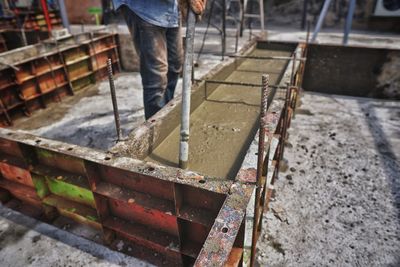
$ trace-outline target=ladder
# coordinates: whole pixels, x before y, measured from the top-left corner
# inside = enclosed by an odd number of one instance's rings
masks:
[[[237,1],[240,3],[241,7],[241,19],[240,30],[240,34],[241,38],[243,36],[244,24],[246,19],[257,19],[260,21],[261,27],[261,36],[262,38],[266,37],[264,21],[264,5],[263,0],[232,0],[233,3],[233,1]],[[253,8],[255,3],[259,5],[258,6],[259,14],[255,13],[253,13]],[[251,23],[249,23],[250,35],[250,39],[251,37]]]

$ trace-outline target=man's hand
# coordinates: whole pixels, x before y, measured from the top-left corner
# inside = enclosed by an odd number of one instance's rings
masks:
[[[188,1],[193,12],[197,15],[202,15],[206,7],[206,0],[186,0]]]
[[[197,16],[199,21],[202,14],[203,14],[206,7],[206,4],[207,0],[179,0],[179,4],[181,13],[184,20],[187,16],[188,5]]]

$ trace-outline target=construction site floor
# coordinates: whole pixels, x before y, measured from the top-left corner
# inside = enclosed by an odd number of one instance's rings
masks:
[[[400,147],[399,102],[305,93],[303,97],[302,105],[291,126],[288,146],[284,153],[289,165],[288,171],[281,173],[275,187],[277,192],[272,203],[272,211],[266,214],[263,233],[258,244],[258,262],[260,266],[364,266],[399,266],[400,244],[399,159]],[[28,217],[0,205],[0,266],[147,266],[139,261],[86,240],[63,230]],[[81,96],[82,105],[79,110],[65,100],[65,112],[55,119],[46,115],[48,119],[47,125],[37,126],[19,126],[35,134],[77,144],[104,149],[114,144],[115,134],[111,104],[107,82],[103,82],[89,97]],[[116,80],[117,92],[125,134],[143,121],[142,95],[139,74],[120,75]],[[350,44],[362,44],[368,46],[400,47],[399,38],[374,34],[350,35]],[[305,32],[274,29],[268,33],[269,40],[305,41]],[[321,33],[318,42],[341,43],[341,33]],[[220,63],[220,57],[205,57],[203,62],[204,66]],[[218,35],[209,41],[218,47]],[[91,114],[92,121],[84,114]]]
[[[285,151],[288,167],[286,171],[280,173],[279,178],[275,185],[276,193],[269,212],[264,216],[264,228],[259,241],[257,258],[259,266],[400,266],[400,102],[309,93],[305,93],[301,100],[302,104],[299,109],[289,131],[289,141]]]

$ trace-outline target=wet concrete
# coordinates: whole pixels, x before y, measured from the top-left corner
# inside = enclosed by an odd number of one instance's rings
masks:
[[[240,167],[244,157],[256,130],[260,107],[261,87],[251,87],[220,85],[215,90],[191,115],[189,147],[189,169],[220,178],[228,178],[233,179]],[[246,59],[227,77],[226,81],[261,84],[261,77],[263,73],[270,74],[270,84],[277,84],[287,64],[287,60],[264,60]],[[171,132],[171,134],[144,160],[156,162],[171,166],[178,166],[180,125]],[[255,56],[290,56],[291,52],[285,51],[262,50],[258,49],[251,53]]]

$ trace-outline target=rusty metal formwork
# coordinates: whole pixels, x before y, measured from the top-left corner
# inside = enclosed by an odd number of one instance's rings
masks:
[[[75,91],[79,90],[107,76],[107,59],[111,58],[116,71],[120,71],[117,34],[105,33],[86,33],[63,39],[58,41],[50,39],[39,44],[9,51],[1,54],[2,60],[0,66],[0,126],[11,125],[14,118],[23,115],[29,116],[35,110],[46,107],[51,102],[60,101],[65,95],[73,95]]]
[[[49,38],[49,32],[47,31],[32,30],[10,29],[0,29],[0,53],[25,46],[39,43],[44,40]]]
[[[304,56],[305,45],[288,44],[285,49],[293,51],[293,57],[288,59],[278,83],[268,90],[268,109],[263,119],[265,142],[260,144],[267,153],[260,159],[262,163],[261,175],[258,180],[256,167],[246,163],[253,153],[247,154],[239,171],[233,179],[223,179],[193,171],[147,162],[142,159],[149,150],[163,139],[172,128],[170,119],[179,114],[180,97],[173,100],[157,114],[133,132],[126,141],[119,143],[108,152],[104,152],[0,128],[0,200],[7,206],[10,198],[17,198],[21,203],[19,209],[50,222],[59,216],[65,216],[102,233],[102,242],[110,247],[161,266],[237,266],[249,263],[249,252],[251,258],[251,246],[246,245],[246,237],[255,229],[255,245],[261,228],[262,215],[268,204],[282,157],[287,128],[295,108],[304,69],[305,60],[294,60]],[[221,67],[210,74],[208,78],[222,81],[226,75],[247,59],[239,58],[229,65]],[[192,93],[194,110],[204,99],[206,81],[196,85]],[[255,190],[259,191],[255,204],[254,223],[249,225],[245,218],[247,209]],[[274,49],[285,44],[258,42],[249,51],[256,46],[261,49]],[[85,54],[78,53],[80,46],[75,46],[61,51],[67,56],[69,52],[79,58]],[[102,43],[90,43],[93,50]],[[66,63],[75,59],[66,57]],[[208,90],[214,90],[210,84]],[[18,208],[15,204],[9,205]]]
[[[47,26],[45,18],[41,10],[35,11],[28,11],[22,10],[12,16],[6,17],[0,17],[0,29],[18,29],[23,28],[27,30],[47,30]],[[50,22],[53,29],[62,29],[62,22],[59,11],[54,10],[50,10],[49,13]]]

